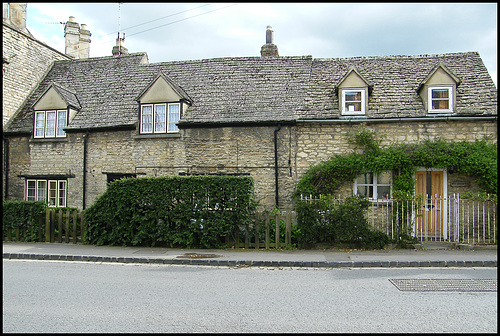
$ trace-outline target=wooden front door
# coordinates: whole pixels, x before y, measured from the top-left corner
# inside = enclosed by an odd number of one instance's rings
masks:
[[[443,236],[443,222],[444,194],[444,175],[443,171],[418,171],[416,174],[415,195],[422,195],[423,204],[417,210],[417,216],[415,228],[415,234],[419,237],[423,238],[427,237],[432,238],[437,238]]]

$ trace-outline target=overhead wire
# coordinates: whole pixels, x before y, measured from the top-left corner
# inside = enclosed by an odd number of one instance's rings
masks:
[[[221,8],[215,9],[210,11],[199,14],[189,17],[175,21],[165,24],[158,26],[139,32],[128,35],[129,37],[132,36],[136,35],[149,31],[160,28],[166,26],[176,23],[180,22],[196,17],[214,12],[220,10],[231,7],[236,5],[238,4],[234,4]]]
[[[151,23],[157,21],[170,17],[180,14],[197,9],[207,6],[211,5],[210,4],[206,4],[204,5],[186,10],[172,14],[162,17],[149,21],[142,23],[129,27],[122,29],[125,30],[126,30],[134,28]],[[102,36],[113,35],[111,34],[116,34],[116,32],[111,32],[113,33],[110,33],[102,35]]]
[[[147,29],[142,31],[127,35],[127,37],[134,36],[146,32],[173,24],[187,20],[193,18],[203,15],[207,14],[224,9],[237,5],[238,4],[231,4],[231,5],[220,8],[215,9],[207,12],[202,13],[185,18],[158,26]],[[150,23],[156,21],[179,14],[196,9],[210,5],[211,4],[208,4],[190,9],[176,13],[160,18],[156,19],[143,23],[130,27],[123,29],[124,30],[133,28]],[[102,40],[97,43],[107,43],[113,40]],[[110,33],[100,36],[107,36],[112,34],[116,34],[116,32],[112,32],[114,33]]]

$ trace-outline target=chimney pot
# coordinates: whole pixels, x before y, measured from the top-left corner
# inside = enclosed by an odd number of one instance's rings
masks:
[[[266,31],[266,44],[261,47],[261,56],[264,57],[277,57],[279,56],[278,51],[278,47],[274,44],[273,43],[273,32],[272,27],[268,24]]]
[[[271,26],[267,26],[266,35],[266,44],[273,43],[273,31]]]

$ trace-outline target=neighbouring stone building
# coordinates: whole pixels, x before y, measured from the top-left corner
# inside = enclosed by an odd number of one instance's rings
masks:
[[[497,91],[478,53],[470,52],[429,55],[409,55],[316,59],[311,56],[279,56],[277,46],[273,44],[272,31],[269,26],[260,57],[236,57],[154,63],[150,65],[146,53],[121,52],[105,57],[56,61],[7,125],[5,135],[8,139],[9,165],[5,178],[8,182],[6,193],[9,199],[46,200],[50,205],[86,208],[105,192],[108,182],[123,177],[205,174],[251,175],[255,181],[256,197],[263,206],[289,206],[295,185],[308,168],[337,154],[350,153],[353,149],[345,135],[350,131],[367,127],[386,137],[382,145],[400,142],[416,143],[435,138],[472,141],[488,136],[490,141],[497,142]],[[376,199],[391,191],[391,176],[379,176],[362,185],[356,181],[346,181],[345,194],[365,189],[364,196]],[[440,170],[441,194],[458,191],[453,181],[464,178]],[[123,46],[119,37],[116,46]]]
[[[27,3],[3,3],[3,41],[2,45],[3,53],[3,126],[21,105],[24,100],[35,87],[48,70],[53,61],[83,58],[88,58],[89,53],[90,33],[84,24],[80,25],[74,21],[74,16],[65,24],[66,51],[63,53],[36,39],[26,27]]]
[[[78,59],[89,57],[90,32],[86,29],[86,25],[76,23],[74,17],[70,17],[64,28],[65,34],[65,54],[59,51],[35,38],[27,28],[27,3],[3,3],[3,32],[2,39],[3,67],[2,79],[3,91],[2,101],[3,103],[2,110],[3,128],[31,92],[35,89],[39,82],[47,73],[54,61]],[[4,158],[8,153],[8,144],[3,138],[2,143],[2,168],[4,172],[8,171],[8,161]],[[2,190],[6,188],[4,175],[2,179]],[[7,197],[3,192],[2,196]]]

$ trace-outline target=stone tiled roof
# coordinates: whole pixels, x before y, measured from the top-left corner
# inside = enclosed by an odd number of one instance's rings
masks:
[[[497,91],[478,53],[474,52],[431,55],[361,57],[330,59],[317,59],[313,60],[308,109],[306,114],[302,115],[302,119],[325,119],[340,118],[338,95],[333,89],[332,83],[337,83],[351,68],[355,68],[372,86],[371,94],[369,98],[367,116],[369,118],[422,117],[427,115],[420,97],[417,92],[420,85],[436,67],[441,62],[460,82],[457,88],[457,101],[455,115],[461,116],[484,115],[497,115]]]
[[[237,57],[147,64],[147,55],[143,53],[68,61],[57,61],[6,127],[6,132],[31,132],[33,123],[32,106],[53,82],[66,92],[66,100],[80,103],[80,109],[67,129],[105,128],[136,125],[138,121],[138,103],[136,99],[154,80],[159,74],[163,74],[176,88],[187,95],[192,103],[182,117],[181,124],[188,125],[211,123],[265,122],[294,121],[304,119],[340,119],[336,86],[351,69],[355,69],[371,86],[366,118],[419,117],[427,115],[417,91],[420,85],[440,62],[460,81],[457,91],[456,116],[497,115],[497,91],[477,52],[435,55],[394,56],[314,59],[310,56],[284,57]]]
[[[57,83],[53,83],[52,86],[61,96],[68,105],[78,110],[81,109],[81,106],[76,95],[76,92],[70,90],[62,86]]]

